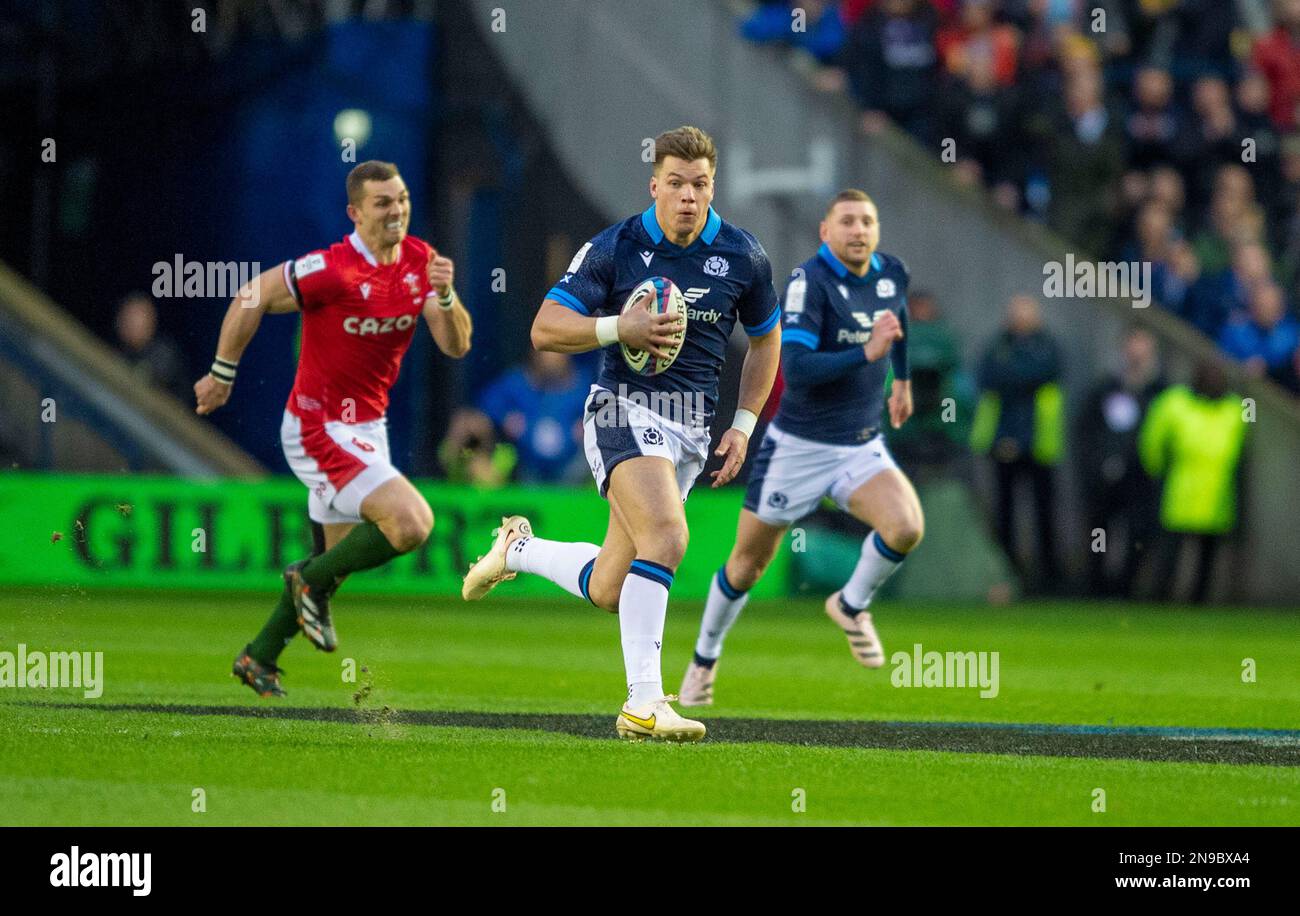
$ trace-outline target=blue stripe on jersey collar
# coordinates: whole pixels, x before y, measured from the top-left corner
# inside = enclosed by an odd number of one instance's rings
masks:
[[[642,225],[647,234],[656,245],[665,243],[665,235],[658,223],[655,214],[655,204],[652,203],[641,215]],[[715,210],[710,206],[704,227],[698,239],[706,245],[711,245],[720,231],[722,220]],[[668,242],[674,248],[681,247]]]
[[[868,282],[872,271],[879,271],[882,267],[882,261],[878,253],[872,253],[868,274],[860,277],[850,271],[832,252],[827,243],[822,243],[818,250],[818,255],[832,270],[838,277],[845,280],[851,284],[863,284]]]

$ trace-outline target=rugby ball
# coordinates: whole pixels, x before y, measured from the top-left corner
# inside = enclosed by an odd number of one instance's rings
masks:
[[[682,329],[669,349],[667,357],[652,359],[647,351],[629,348],[626,344],[620,344],[624,360],[630,368],[643,375],[656,375],[665,371],[674,363],[685,340],[687,313],[685,300],[679,288],[669,279],[662,277],[651,277],[640,283],[631,293],[622,308],[623,313],[647,299],[652,313],[680,314],[683,324]]]

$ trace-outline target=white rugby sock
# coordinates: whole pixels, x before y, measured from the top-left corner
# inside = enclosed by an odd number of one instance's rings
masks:
[[[875,530],[863,542],[859,559],[848,581],[843,587],[841,595],[842,600],[850,609],[862,610],[869,605],[877,588],[898,569],[906,555],[888,547]]]
[[[629,691],[627,704],[634,709],[664,696],[661,671],[661,647],[666,616],[669,590],[673,580],[673,572],[663,565],[638,558],[633,561],[620,593],[619,612],[621,639]]]
[[[696,660],[716,660],[721,654],[725,636],[748,600],[748,592],[735,589],[727,580],[724,565],[712,579],[695,650]]]
[[[509,570],[540,575],[559,585],[577,597],[590,599],[586,589],[592,566],[600,549],[599,545],[583,542],[564,542],[531,537],[521,537],[512,542],[506,554],[506,565]]]

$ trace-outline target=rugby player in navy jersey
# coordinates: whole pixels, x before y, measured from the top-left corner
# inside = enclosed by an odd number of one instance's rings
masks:
[[[826,496],[873,529],[862,545],[859,559],[848,581],[824,602],[827,616],[846,633],[855,660],[870,669],[884,665],[884,653],[868,610],[873,594],[923,538],[923,513],[914,487],[895,464],[880,433],[885,406],[896,429],[912,414],[906,340],[908,271],[902,260],[876,250],[881,236],[877,208],[865,192],[852,189],[837,194],[819,228],[822,244],[815,255],[792,271],[784,304],[782,363],[785,385],[780,405],[756,454],[732,552],[712,582],[695,651],[679,692],[682,706],[710,705],[724,637],[745,604],[748,593],[770,563],[789,525],[812,512]],[[886,375],[891,364],[895,378],[887,406],[884,395]]]
[[[682,127],[657,136],[649,208],[608,228],[582,247],[544,300],[531,331],[537,349],[574,353],[603,348],[602,368],[585,406],[585,449],[599,492],[609,501],[610,517],[603,545],[546,540],[535,536],[528,520],[518,515],[503,520],[491,550],[467,573],[462,594],[468,601],[481,598],[500,582],[522,572],[541,575],[599,607],[618,613],[629,694],[615,722],[620,737],[699,741],[706,727],[675,712],[663,690],[660,657],[669,591],[689,541],[683,501],[706,463],[721,368],[732,329],[738,320],[749,337],[735,417],[716,450],[724,464],[711,474],[714,488],[732,481],[744,462],[757,415],[768,398],[780,358],[780,312],[767,255],[751,234],[721,219],[712,207],[717,156],[713,140],[696,127]],[[682,329],[678,315],[652,313],[644,302],[621,311],[632,290],[652,276],[667,278],[681,290],[687,305],[686,335],[674,363],[657,375],[640,374],[623,359],[618,343],[664,357]]]

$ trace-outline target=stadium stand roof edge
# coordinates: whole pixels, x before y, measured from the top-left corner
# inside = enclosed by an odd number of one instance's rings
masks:
[[[76,362],[81,371],[92,375],[102,391],[128,405],[145,420],[151,432],[166,438],[172,454],[192,456],[188,464],[225,476],[250,478],[266,476],[267,470],[221,432],[197,419],[168,397],[142,386],[117,355],[67,314],[56,304],[7,265],[0,263],[0,311],[26,328],[34,338],[43,339]]]

